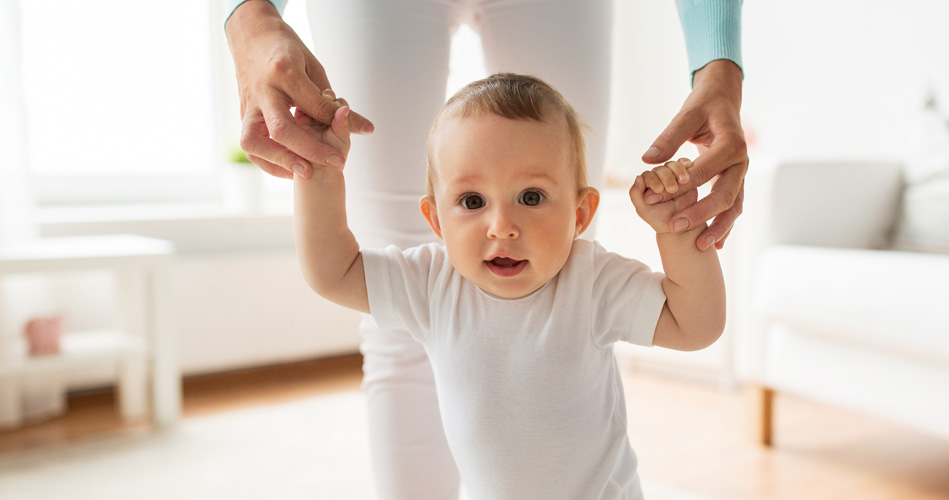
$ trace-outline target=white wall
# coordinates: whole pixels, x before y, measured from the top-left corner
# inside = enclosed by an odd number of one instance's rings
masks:
[[[742,115],[746,134],[753,143],[751,162],[753,172],[756,154],[774,158],[905,158],[914,154],[913,131],[928,87],[932,87],[941,99],[944,112],[949,110],[949,2],[938,0],[912,0],[897,2],[878,0],[753,0],[743,3],[744,98]],[[611,163],[641,170],[640,156],[673,116],[689,91],[684,43],[673,1],[620,1],[616,5],[614,108],[610,152]]]
[[[612,106],[607,156],[607,169],[620,169],[625,176],[639,174],[644,168],[640,157],[678,111],[690,91],[690,79],[684,39],[675,3],[671,0],[617,0],[614,9],[614,30]]]
[[[931,86],[943,100],[943,109],[949,111],[949,3],[935,0],[914,0],[899,2],[876,0],[816,1],[773,1],[746,2],[744,47],[747,71],[744,115],[746,129],[757,137],[760,152],[779,158],[875,157],[902,159],[912,156],[914,139],[909,135],[919,116],[927,86]]]

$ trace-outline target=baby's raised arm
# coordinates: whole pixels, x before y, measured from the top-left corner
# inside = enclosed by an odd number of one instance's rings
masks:
[[[644,198],[667,191],[675,194],[678,187],[676,179],[687,174],[692,162],[686,158],[657,167],[638,176],[630,190],[630,197],[639,215],[655,230],[665,278],[663,284],[666,300],[657,325],[653,341],[654,345],[680,350],[698,350],[713,344],[723,333],[725,320],[725,293],[724,280],[716,252],[713,247],[699,252],[694,241],[707,228],[705,224],[677,234],[671,226],[672,215],[696,203],[698,197],[696,189],[687,191],[665,202],[647,205]]]
[[[311,288],[326,299],[349,308],[368,313],[369,305],[362,254],[354,235],[348,227],[345,206],[345,188],[343,168],[314,164],[311,177],[306,179],[294,174],[294,236],[297,253],[305,279]],[[313,135],[315,140],[331,145],[347,155],[351,146],[347,122],[349,106],[342,106],[337,111],[330,126],[323,125],[298,111],[295,117],[298,124]]]

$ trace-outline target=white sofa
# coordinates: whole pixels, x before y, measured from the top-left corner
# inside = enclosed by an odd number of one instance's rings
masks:
[[[775,394],[790,393],[893,421],[949,439],[949,254],[892,250],[894,225],[911,226],[908,215],[926,217],[926,222],[941,217],[945,224],[928,224],[949,235],[949,213],[906,203],[904,176],[898,163],[788,163],[751,170],[741,231],[742,261],[737,298],[743,312],[739,320],[739,373],[756,388],[759,441],[766,445],[772,442],[772,404]],[[930,199],[949,210],[949,189],[944,196]]]

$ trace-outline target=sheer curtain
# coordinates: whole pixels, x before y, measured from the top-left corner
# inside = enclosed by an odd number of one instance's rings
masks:
[[[28,171],[27,138],[22,97],[22,70],[19,0],[0,0],[0,111],[0,163],[0,253],[4,248],[27,242],[36,237],[37,232],[33,216],[34,206]],[[55,377],[26,380],[28,387],[9,379],[0,379],[0,426],[19,422],[23,418],[40,418],[61,412],[63,408],[59,381]],[[15,358],[24,355],[21,324],[12,305],[14,299],[22,296],[22,280],[0,279],[0,360]],[[33,277],[31,285],[46,286]],[[23,414],[14,414],[14,408],[22,408]],[[23,405],[13,403],[18,399],[23,401]]]
[[[26,149],[27,141],[22,103],[22,79],[21,40],[18,20],[20,16],[18,0],[0,0],[0,111],[0,158],[0,245],[30,239],[37,234],[32,220],[33,204],[30,187]]]

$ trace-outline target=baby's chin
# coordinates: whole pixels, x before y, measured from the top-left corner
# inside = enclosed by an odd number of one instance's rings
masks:
[[[463,277],[477,286],[486,293],[497,298],[508,300],[514,300],[523,298],[532,295],[540,289],[544,287],[549,280],[540,281],[534,280],[527,281],[489,275],[487,279],[479,279],[479,277],[469,277],[462,273]]]
[[[531,259],[520,261],[492,263],[483,261],[467,266],[459,266],[449,250],[448,258],[454,268],[463,278],[472,283],[484,292],[497,298],[508,300],[513,300],[522,298],[532,295],[556,277],[565,264],[568,256],[564,255],[559,265],[553,266],[548,263],[540,263]],[[504,264],[518,269],[503,269]],[[524,262],[520,266],[516,262]]]

